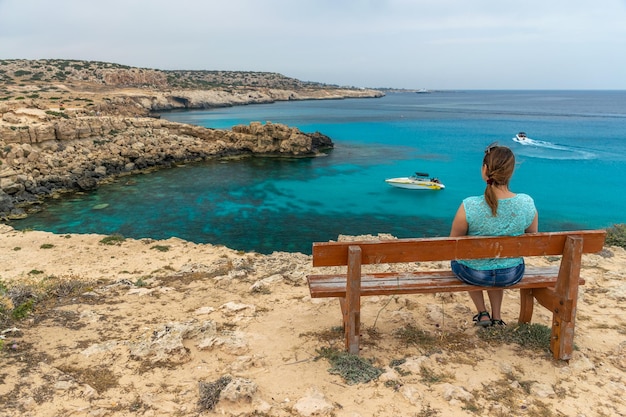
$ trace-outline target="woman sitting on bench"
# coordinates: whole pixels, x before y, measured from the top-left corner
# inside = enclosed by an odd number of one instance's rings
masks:
[[[473,236],[512,236],[538,232],[538,215],[532,198],[526,194],[514,193],[509,190],[509,183],[515,167],[515,156],[509,148],[495,144],[486,147],[481,170],[483,180],[487,183],[484,195],[465,198],[459,207],[453,221],[450,236],[455,237],[468,235]],[[482,286],[499,287],[487,291],[492,311],[491,316],[486,307],[483,291],[470,291],[469,294],[479,313],[472,318],[478,326],[506,325],[501,318],[501,308],[504,292],[503,287],[515,284],[522,279],[525,267],[523,258],[495,258],[491,259],[465,260],[451,260],[452,270],[459,279],[469,284]]]

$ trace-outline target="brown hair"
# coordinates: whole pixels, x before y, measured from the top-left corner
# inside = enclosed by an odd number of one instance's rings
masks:
[[[497,186],[508,185],[513,173],[515,165],[515,158],[513,153],[507,146],[489,146],[485,152],[482,164],[486,166],[487,184],[484,195],[485,199],[491,210],[493,216],[497,216],[498,200],[492,187]]]

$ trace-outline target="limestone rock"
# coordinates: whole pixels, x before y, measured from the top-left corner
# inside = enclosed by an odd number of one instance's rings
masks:
[[[334,408],[333,406],[317,388],[312,388],[307,391],[306,395],[301,398],[294,404],[293,409],[300,415],[305,417],[316,416],[330,416]]]
[[[170,167],[176,164],[227,156],[246,156],[251,155],[312,157],[333,146],[332,140],[318,132],[311,134],[303,133],[298,129],[279,124],[254,122],[247,126],[239,126],[229,130],[221,130],[170,122],[148,117],[83,116],[36,123],[18,128],[9,124],[0,124],[0,190],[11,199],[0,204],[0,218],[8,217],[16,205],[46,197],[60,191],[84,191],[96,189],[105,178],[131,172],[163,167]]]
[[[452,401],[454,400],[466,402],[471,401],[474,399],[473,395],[462,387],[456,386],[448,383],[444,383],[441,387],[442,394],[444,398],[448,401]]]
[[[220,392],[220,399],[225,399],[230,401],[235,402],[243,400],[247,401],[251,401],[254,395],[258,389],[258,386],[252,381],[247,379],[241,378],[235,378]]]
[[[164,362],[183,363],[189,361],[189,353],[187,349],[183,344],[183,340],[193,338],[199,335],[216,334],[216,324],[210,321],[201,323],[170,323],[157,330],[153,331],[152,335],[139,342],[135,343],[131,346],[131,357],[139,359],[147,359],[153,362]]]

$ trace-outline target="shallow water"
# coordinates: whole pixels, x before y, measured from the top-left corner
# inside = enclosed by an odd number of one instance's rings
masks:
[[[389,233],[399,237],[438,236],[448,235],[452,217],[464,196],[482,194],[484,186],[479,174],[484,147],[494,141],[510,146],[517,155],[517,167],[511,185],[512,191],[528,193],[534,198],[540,213],[540,231],[604,227],[625,221],[626,189],[623,182],[626,171],[626,92],[548,92],[464,91],[426,94],[393,93],[379,99],[292,102],[162,114],[165,119],[223,129],[257,120],[288,124],[307,132],[319,131],[330,136],[337,146],[327,156],[313,159],[270,159],[252,158],[229,162],[212,161],[126,178],[92,192],[50,202],[45,211],[11,224],[16,228],[31,228],[62,233],[120,233],[127,237],[160,239],[175,236],[194,242],[222,244],[235,249],[268,253],[277,250],[310,253],[311,242],[335,239],[340,235]],[[400,190],[384,183],[385,178],[410,175],[417,170],[439,177],[447,188],[441,191]],[[525,131],[532,141],[524,146],[511,140],[518,131]]]

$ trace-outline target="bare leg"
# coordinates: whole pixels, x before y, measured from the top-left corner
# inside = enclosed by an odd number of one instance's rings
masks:
[[[503,300],[504,290],[502,289],[487,290],[487,291],[491,306],[492,310],[492,319],[497,320],[501,320],[501,308]]]
[[[479,313],[482,312],[487,311],[485,303],[483,291],[469,291],[468,293],[470,297],[475,305],[476,308]],[[484,317],[481,317],[480,321],[488,321],[490,317],[486,316],[482,316]],[[490,295],[490,299],[491,301],[491,297]]]

